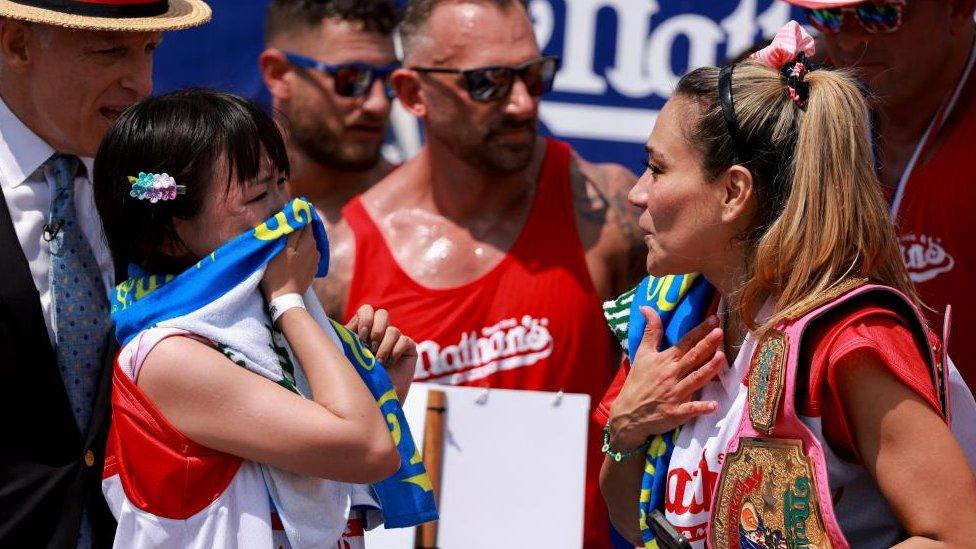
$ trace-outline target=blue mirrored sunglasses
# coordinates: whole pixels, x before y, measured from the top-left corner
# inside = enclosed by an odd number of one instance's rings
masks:
[[[311,69],[325,73],[332,77],[334,90],[339,95],[345,97],[359,97],[368,93],[377,78],[382,79],[387,97],[391,99],[396,96],[389,80],[390,74],[401,66],[396,62],[383,66],[378,66],[360,62],[343,63],[331,65],[293,52],[283,52],[287,60],[295,66],[307,69]]]

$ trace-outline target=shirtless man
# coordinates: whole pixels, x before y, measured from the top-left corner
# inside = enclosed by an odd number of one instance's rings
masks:
[[[340,221],[342,207],[352,198],[360,194],[387,175],[395,167],[380,156],[380,148],[389,123],[392,95],[388,77],[397,66],[392,33],[399,20],[394,0],[324,0],[317,2],[298,0],[274,0],[269,6],[266,25],[266,49],[259,57],[259,67],[277,113],[286,132],[291,172],[289,191],[292,196],[304,196],[314,202],[328,227]]]
[[[329,234],[336,246],[331,273],[318,291],[333,316],[344,319],[363,302],[385,308],[405,333],[418,341],[419,360],[415,380],[503,388],[590,393],[595,404],[612,377],[619,353],[602,321],[601,302],[631,288],[643,275],[643,243],[636,233],[636,212],[625,199],[636,178],[622,166],[589,164],[563,143],[537,136],[539,99],[551,86],[556,62],[540,54],[524,4],[516,0],[414,0],[408,6],[401,29],[406,67],[394,73],[392,81],[402,105],[422,121],[427,141],[420,153],[343,209],[345,225]],[[608,524],[596,483],[601,433],[593,428],[588,445],[585,543],[587,547],[608,547]]]

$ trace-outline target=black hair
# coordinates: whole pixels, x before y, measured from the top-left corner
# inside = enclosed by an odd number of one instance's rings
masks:
[[[342,20],[362,23],[364,30],[390,36],[401,18],[395,0],[272,0],[267,11],[265,30],[265,40],[266,44],[282,33],[293,33],[297,30],[307,30],[319,25],[324,18],[338,18]]]
[[[268,160],[279,173],[287,177],[290,169],[283,139],[273,119],[256,104],[232,94],[202,89],[190,89],[148,98],[125,110],[107,132],[96,155],[92,178],[95,201],[115,265],[122,269],[132,262],[153,273],[177,273],[187,267],[187,258],[176,258],[163,251],[166,244],[185,249],[174,228],[173,218],[191,220],[199,214],[208,195],[219,191],[216,168],[222,156],[227,160],[228,179],[223,182],[225,191],[232,184],[242,185],[258,176],[263,161]],[[186,186],[186,191],[172,200],[153,203],[130,196],[131,184],[127,178],[141,173],[168,173],[178,184]]]

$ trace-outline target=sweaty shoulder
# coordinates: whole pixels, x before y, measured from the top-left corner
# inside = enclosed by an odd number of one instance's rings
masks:
[[[328,228],[330,260],[327,277],[314,279],[311,285],[327,313],[331,318],[342,321],[345,311],[348,288],[353,272],[355,256],[355,239],[353,231],[344,217]]]
[[[571,158],[570,171],[570,184],[578,233],[586,254],[588,267],[595,286],[603,299],[609,299],[621,293],[634,285],[645,275],[644,260],[646,249],[637,226],[637,221],[640,211],[628,201],[628,194],[636,182],[636,176],[622,165],[610,163],[595,163],[587,161],[574,151]]]

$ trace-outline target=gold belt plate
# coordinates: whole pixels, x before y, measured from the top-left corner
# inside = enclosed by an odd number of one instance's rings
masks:
[[[801,442],[797,440],[761,438],[741,438],[738,451],[727,456],[723,465],[716,495],[717,502],[711,525],[711,539],[716,549],[775,549],[830,548],[831,544],[825,530],[821,507],[818,501],[813,468],[808,458],[804,455]]]
[[[761,340],[751,359],[748,381],[748,407],[750,420],[755,429],[767,435],[771,434],[776,421],[779,402],[782,395],[785,378],[785,370],[788,357],[788,345],[786,336],[782,331],[770,330]]]

